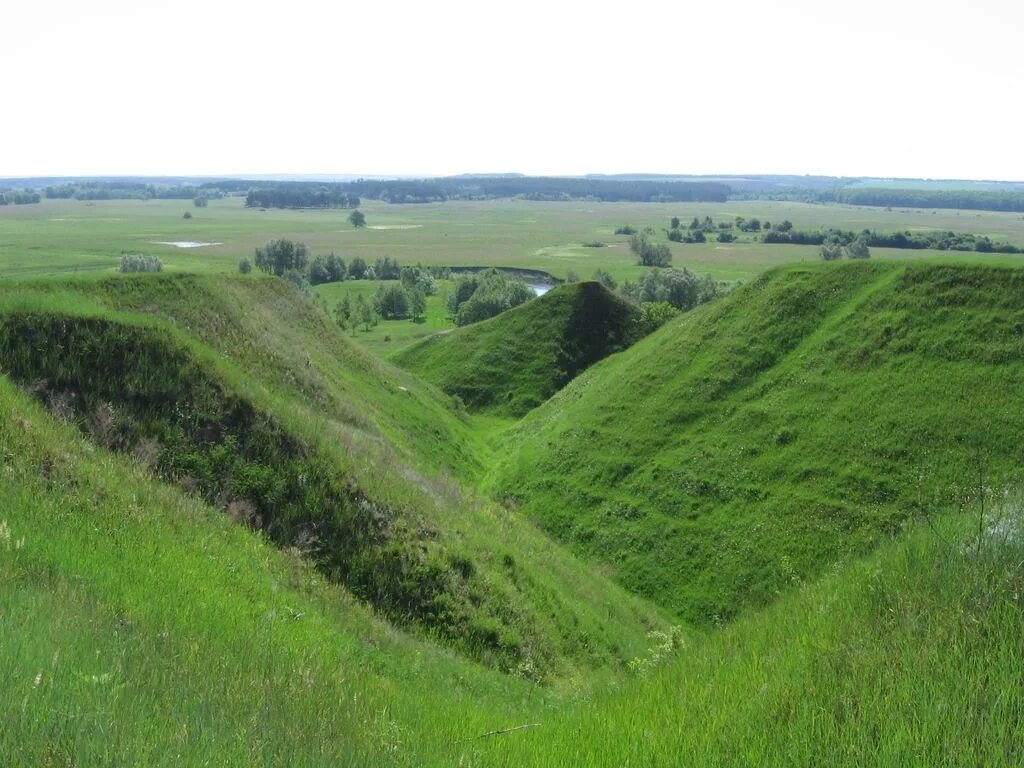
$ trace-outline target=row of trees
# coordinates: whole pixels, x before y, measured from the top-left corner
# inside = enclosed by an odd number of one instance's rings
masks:
[[[761,240],[766,243],[781,243],[803,245],[816,245],[835,244],[846,246],[861,238],[867,246],[897,249],[930,249],[934,250],[1016,254],[1024,252],[1024,248],[1003,242],[994,242],[988,236],[948,231],[924,232],[912,232],[908,231],[885,233],[866,229],[860,232],[829,228],[809,231],[791,229],[786,231],[773,230],[764,234]]]
[[[402,267],[398,261],[388,256],[378,257],[372,265],[361,257],[354,257],[348,263],[334,252],[310,258],[306,244],[285,239],[275,239],[256,249],[254,261],[244,256],[239,263],[239,271],[245,274],[251,273],[254,266],[262,272],[284,278],[301,288],[311,285],[340,282],[347,280],[400,280],[407,289],[418,287],[427,296],[436,292],[436,279],[450,279],[451,269],[444,267],[426,267],[419,265],[412,267]]]
[[[1024,212],[1024,191],[1012,190],[943,190],[849,187],[833,191],[819,192],[815,198],[821,202],[833,202],[856,205],[887,207],[928,208]]]

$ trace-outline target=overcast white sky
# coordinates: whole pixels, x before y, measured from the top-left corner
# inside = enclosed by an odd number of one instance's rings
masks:
[[[1024,179],[1024,2],[1020,0],[742,0],[591,2],[518,0],[514,2],[254,0],[12,2],[0,9],[0,175],[301,173],[408,174],[514,171],[535,174],[574,174],[590,172],[775,173]]]

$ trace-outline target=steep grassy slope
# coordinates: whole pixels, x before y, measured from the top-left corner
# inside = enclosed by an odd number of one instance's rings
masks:
[[[642,646],[644,631],[662,622],[652,609],[617,592],[516,517],[468,493],[442,467],[472,476],[478,451],[466,429],[433,390],[352,346],[326,318],[277,280],[146,278],[16,287],[0,291],[0,368],[104,447],[131,454],[155,474],[188,489],[284,546],[301,550],[331,579],[342,583],[395,622],[444,639],[476,657],[531,677],[571,674],[574,669],[620,663]],[[604,624],[614,614],[616,626],[609,631]]]
[[[96,448],[69,425],[60,424],[5,379],[0,379],[0,700],[0,764],[33,766],[110,765],[449,765],[461,741],[548,706],[554,698],[534,684],[457,659],[450,653],[402,636],[292,553],[284,553],[212,508],[170,486],[153,481],[133,462]]]
[[[691,620],[711,622],[767,601],[795,577],[810,577],[838,558],[873,547],[934,499],[962,498],[964,489],[1019,478],[1024,445],[1024,271],[981,267],[848,264],[795,268],[770,273],[722,301],[682,317],[624,353],[595,366],[526,419],[507,439],[506,454],[489,480],[492,489],[584,555],[609,566],[620,583]]]
[[[393,360],[450,394],[460,397],[471,408],[512,416],[521,416],[547,399],[578,374],[597,361],[630,345],[637,337],[636,321],[639,313],[635,307],[597,283],[585,282],[558,287],[538,299],[485,321],[431,337],[398,353]]]
[[[147,478],[131,461],[99,450],[0,378],[0,648],[0,765],[359,765],[602,766],[675,764],[684,758],[699,765],[1019,765],[1022,758],[1024,631],[1024,523],[1019,506],[991,504],[979,538],[974,518],[945,519],[867,560],[842,565],[819,584],[800,585],[771,608],[704,637],[686,637],[674,654],[646,653],[637,679],[566,698],[514,677],[492,673],[396,633],[290,553],[283,553],[196,499]],[[496,729],[535,723],[540,727],[479,739]]]

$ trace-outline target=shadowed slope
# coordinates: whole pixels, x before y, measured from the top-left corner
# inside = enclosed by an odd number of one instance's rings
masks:
[[[535,300],[485,321],[431,337],[398,353],[394,361],[463,401],[469,408],[518,417],[543,402],[590,365],[629,346],[638,336],[636,307],[593,281],[561,286]]]

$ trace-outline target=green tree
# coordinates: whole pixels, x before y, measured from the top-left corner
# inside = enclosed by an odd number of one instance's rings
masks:
[[[359,228],[365,226],[366,222],[366,217],[362,212],[357,209],[352,211],[352,212],[348,218],[353,227]]]
[[[295,243],[286,239],[269,240],[264,246],[256,248],[255,257],[255,266],[264,272],[280,276],[284,276],[286,272],[295,271],[306,272],[308,267],[308,251],[304,243]]]
[[[346,293],[343,299],[337,303],[334,309],[334,316],[337,324],[343,331],[348,329],[352,321],[352,305],[348,294]]]
[[[350,279],[359,280],[364,279],[367,269],[367,265],[364,259],[360,257],[354,257],[351,262],[348,269],[348,276]]]
[[[418,286],[413,288],[409,296],[409,305],[413,320],[417,321],[425,315],[427,303],[425,292]]]
[[[639,258],[639,263],[644,266],[667,267],[671,262],[671,251],[667,245],[663,243],[653,244],[645,233],[635,233],[630,240],[630,248]]]
[[[821,245],[819,251],[820,258],[827,261],[833,261],[842,258],[843,252],[843,248],[839,243],[831,242],[826,242]]]
[[[845,248],[847,258],[854,259],[866,259],[870,258],[870,250],[867,240],[862,234]]]
[[[670,229],[676,230],[679,229],[681,223],[679,217],[672,217],[670,223]]]
[[[238,266],[240,274],[250,274],[252,270],[252,264],[250,260],[247,256],[243,256],[240,260]]]

